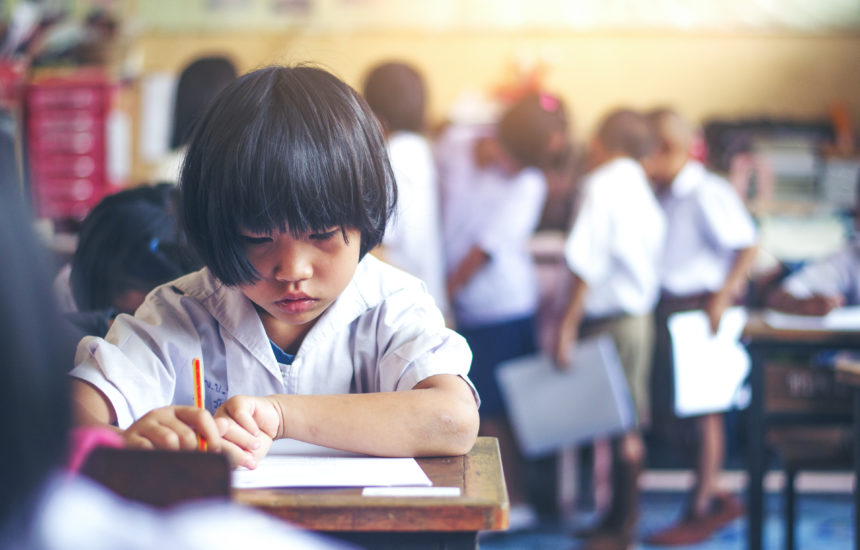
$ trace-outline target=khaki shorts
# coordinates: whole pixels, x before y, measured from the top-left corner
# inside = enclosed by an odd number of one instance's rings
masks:
[[[647,426],[650,422],[650,379],[655,337],[655,328],[652,314],[638,316],[621,316],[584,322],[580,330],[580,339],[605,333],[611,336],[615,344],[627,381],[637,414],[639,427]]]

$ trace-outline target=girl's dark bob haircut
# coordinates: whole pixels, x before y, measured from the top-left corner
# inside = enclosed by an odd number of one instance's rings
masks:
[[[215,276],[229,286],[255,282],[261,277],[245,255],[240,230],[264,234],[288,230],[295,236],[337,228],[356,228],[361,234],[360,257],[379,244],[396,201],[396,189],[379,123],[363,99],[349,86],[325,70],[309,66],[263,68],[245,75],[228,85],[213,101],[192,134],[180,177],[182,217],[190,243]]]

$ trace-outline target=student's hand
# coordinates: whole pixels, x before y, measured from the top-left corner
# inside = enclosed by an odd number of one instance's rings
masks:
[[[568,370],[572,365],[578,338],[577,337],[577,332],[575,329],[568,327],[563,324],[560,329],[556,339],[556,344],[554,358],[556,362],[556,366],[561,370]]]
[[[824,316],[834,309],[844,305],[844,298],[841,296],[814,295],[805,299],[799,300],[799,313],[803,315],[818,316]]]
[[[198,433],[207,443],[208,452],[221,452],[223,429],[218,426],[209,411],[190,406],[168,406],[152,410],[129,427],[123,434],[126,446],[132,448],[178,450],[198,450]]]
[[[708,298],[705,309],[705,312],[708,318],[712,334],[716,334],[718,331],[721,319],[725,311],[731,304],[731,299],[723,292],[718,292],[713,294]]]
[[[280,408],[276,400],[265,397],[235,396],[227,400],[216,412],[215,417],[220,426],[223,426],[224,451],[234,466],[242,466],[252,469],[256,467],[259,461],[269,451],[273,440],[277,438],[282,417]]]

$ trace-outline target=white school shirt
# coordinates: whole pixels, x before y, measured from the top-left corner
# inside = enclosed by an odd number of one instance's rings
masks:
[[[756,241],[756,229],[753,221],[736,190],[724,179],[710,172],[699,162],[691,161],[685,165],[672,183],[670,189],[659,197],[659,201],[666,215],[667,225],[666,239],[661,268],[662,289],[675,296],[686,296],[707,292],[714,292],[722,288],[734,262],[737,251],[754,245]]]
[[[794,297],[801,299],[808,298],[814,295],[835,296],[840,296],[844,297],[846,305],[860,305],[860,236],[855,236],[852,241],[847,247],[823,260],[806,265],[783,281],[782,288]]]
[[[650,312],[656,303],[659,292],[659,265],[665,234],[665,222],[663,213],[651,189],[646,176],[639,163],[629,158],[617,158],[595,169],[583,182],[583,199],[565,246],[565,257],[569,268],[588,285],[584,308],[586,318],[598,318],[625,314],[640,315]]]
[[[84,476],[74,476],[58,472],[50,477],[42,487],[32,517],[20,518],[6,526],[0,525],[0,550],[150,550],[154,548],[165,550],[233,550],[244,547],[265,550],[289,549],[294,550],[346,550],[354,547],[319,534],[301,530],[250,506],[243,506],[225,499],[204,499],[177,505],[167,509],[158,509],[122,498],[106,488]]]
[[[543,173],[535,168],[526,168],[511,176],[498,167],[478,168],[473,161],[474,145],[478,138],[487,134],[487,127],[454,127],[444,136],[437,151],[440,161],[440,181],[443,193],[443,221],[447,272],[452,273],[475,245],[489,255],[489,260],[460,290],[451,302],[458,323],[465,327],[481,326],[534,315],[538,302],[538,286],[535,265],[527,245],[539,222],[546,195],[546,182]]]
[[[154,408],[173,404],[193,405],[192,358],[201,357],[205,376],[205,406],[212,414],[228,398],[235,395],[308,394],[340,394],[408,390],[427,377],[438,374],[456,374],[467,380],[472,355],[463,337],[445,327],[441,313],[418,279],[367,254],[360,262],[351,282],[305,337],[291,365],[279,364],[254,306],[237,288],[224,285],[205,268],[154,289],[133,316],[118,315],[105,338],[86,337],[79,343],[72,376],[92,383],[106,395],[116,412],[119,427],[125,428]]]
[[[390,162],[394,173],[398,191],[397,210],[386,231],[383,243],[386,248],[386,256],[392,263],[424,281],[443,313],[448,309],[445,287],[444,262],[442,247],[442,234],[438,184],[435,163],[429,143],[423,136],[410,132],[397,132],[390,137],[387,144]]]

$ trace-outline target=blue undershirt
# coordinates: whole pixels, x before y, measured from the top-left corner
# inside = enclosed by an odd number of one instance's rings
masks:
[[[270,343],[275,356],[276,360],[279,364],[291,365],[295,358],[295,355],[289,354],[285,352],[276,344],[270,340]]]

